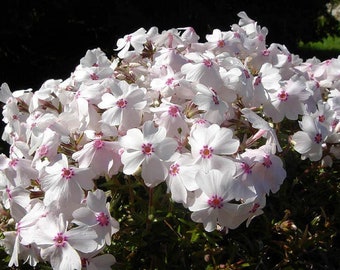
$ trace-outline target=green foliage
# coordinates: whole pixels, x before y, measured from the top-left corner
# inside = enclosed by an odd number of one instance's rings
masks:
[[[324,59],[322,60],[328,59],[340,54],[340,37],[338,36],[332,36],[328,35],[328,36],[319,41],[313,42],[306,42],[300,41],[298,45],[300,49],[301,49],[306,52],[310,55],[314,54],[319,56],[319,58]]]

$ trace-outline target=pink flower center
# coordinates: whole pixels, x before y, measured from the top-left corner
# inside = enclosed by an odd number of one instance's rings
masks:
[[[322,138],[322,134],[318,133],[317,133],[314,138],[314,141],[319,144],[320,142],[321,144]]]
[[[179,174],[180,166],[179,164],[175,163],[176,164],[172,164],[170,167],[169,172],[171,176],[175,176]]]
[[[104,145],[104,141],[100,140],[101,139],[97,139],[95,140],[94,141],[94,147],[97,149],[101,149]]]
[[[132,37],[133,36],[129,35],[126,37],[126,42],[130,42]]]
[[[337,124],[338,126],[339,120],[336,119],[332,121],[331,126],[333,129],[336,128]]]
[[[11,190],[7,187],[9,186],[6,186],[6,192],[8,196],[9,200],[13,199],[12,198]]]
[[[251,166],[248,164],[244,162],[242,162],[241,167],[244,173],[249,174],[251,174],[252,173]]]
[[[213,64],[213,62],[209,59],[204,59],[203,62],[205,66],[210,68]]]
[[[326,119],[324,115],[320,115],[318,118],[319,122],[323,123]]]
[[[49,150],[48,146],[44,145],[41,145],[38,151],[39,156],[42,157],[46,156],[47,155]]]
[[[292,55],[290,53],[287,57],[288,62],[291,62],[292,60]]]
[[[128,102],[126,101],[128,100],[123,99],[119,99],[116,103],[116,105],[120,108],[125,108],[126,107]]]
[[[102,212],[100,212],[100,213],[96,215],[96,219],[98,222],[100,226],[108,226],[109,224],[109,216]]]
[[[154,149],[151,143],[144,143],[142,146],[142,153],[148,156],[149,156],[153,153],[151,152],[154,152]]]
[[[213,209],[219,208],[219,209],[223,207],[223,198],[216,195],[213,195],[208,201],[209,206],[215,208]]]
[[[94,80],[98,80],[99,78],[99,77],[96,73],[92,73],[90,76],[91,79]]]
[[[60,247],[65,247],[66,243],[68,239],[67,236],[66,236],[62,233],[57,233],[57,234],[54,238],[53,240],[55,244],[55,246]]]
[[[260,204],[256,203],[255,202],[252,208],[249,212],[250,213],[255,213],[260,206]]]
[[[270,159],[269,155],[266,155],[263,160],[263,161],[262,165],[266,167],[267,168],[271,167],[272,163],[272,161]]]
[[[9,166],[14,167],[18,164],[18,159],[13,159],[9,162]]]
[[[279,100],[282,101],[287,101],[288,97],[289,96],[287,92],[283,90],[281,90],[281,91],[278,95]]]
[[[212,99],[215,105],[219,105],[219,100],[217,95],[215,94],[213,94]]]
[[[243,72],[246,78],[249,79],[250,78],[250,74],[249,74],[248,70],[244,69]]]
[[[202,149],[201,148],[200,153],[201,157],[205,159],[210,158],[212,157],[213,149],[212,147],[208,147],[208,145],[204,145]]]
[[[168,114],[173,117],[177,117],[179,112],[179,110],[177,106],[170,106],[168,110]]]
[[[212,94],[213,92],[212,98],[215,105],[219,105],[219,99],[217,94],[215,90],[211,88]]]
[[[170,79],[169,77],[166,81],[166,85],[170,86],[171,85],[173,84],[174,79],[172,76]]]
[[[207,122],[205,119],[201,118],[198,119],[194,121],[196,122],[194,122],[195,124],[204,126]]]
[[[217,42],[217,46],[220,48],[224,47],[225,45],[225,44],[224,40],[218,40]]]
[[[266,51],[265,49],[262,53],[263,56],[268,56],[270,53],[270,51],[266,49]]]
[[[261,83],[261,76],[257,76],[255,79],[254,85],[257,86]]]
[[[62,177],[66,179],[67,180],[71,179],[74,175],[74,170],[71,168],[67,169],[69,168],[63,168],[62,171]]]

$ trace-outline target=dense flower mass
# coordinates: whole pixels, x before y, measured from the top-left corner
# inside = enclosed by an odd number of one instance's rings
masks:
[[[10,145],[9,156],[0,154],[0,199],[3,207],[9,211],[15,225],[5,233],[1,244],[11,256],[8,266],[18,266],[20,260],[34,266],[40,261],[47,261],[56,269],[109,269],[116,259],[110,254],[102,254],[103,249],[112,243],[111,237],[119,231],[118,217],[112,217],[108,203],[109,193],[95,185],[98,179],[105,178],[108,182],[113,176],[139,176],[147,187],[152,188],[164,183],[173,201],[184,205],[190,211],[192,220],[202,224],[206,231],[235,229],[246,220],[247,227],[255,216],[262,214],[267,194],[278,191],[286,176],[282,153],[291,148],[312,161],[322,161],[324,165],[331,166],[334,159],[339,159],[340,127],[340,57],[322,62],[315,58],[304,61],[280,44],[266,44],[267,29],[248,17],[245,12],[239,12],[240,21],[225,32],[216,28],[202,43],[192,27],[173,29],[160,32],[155,26],[148,30],[142,28],[117,40],[117,57],[110,60],[99,48],[87,51],[70,77],[64,80],[49,79],[38,89],[11,91],[6,83],[1,84],[0,100],[3,104],[3,120],[6,126],[1,138]],[[300,130],[279,130],[284,122],[296,122]]]

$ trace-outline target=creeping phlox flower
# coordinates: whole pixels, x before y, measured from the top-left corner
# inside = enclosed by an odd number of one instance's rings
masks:
[[[4,154],[0,154],[0,203],[12,218],[0,243],[11,256],[9,267],[18,266],[23,261],[34,266],[40,261],[47,261],[56,269],[109,269],[115,262],[114,256],[104,252],[106,246],[112,245],[112,235],[119,232],[119,223],[111,214],[109,205],[110,191],[100,189],[96,184],[98,179],[109,179],[121,174],[132,179],[141,178],[147,187],[153,188],[161,184],[166,185],[173,201],[182,204],[192,212],[191,219],[202,224],[206,231],[236,229],[243,221],[248,225],[255,216],[262,214],[267,196],[278,191],[286,176],[282,160],[291,145],[283,145],[287,140],[302,157],[331,167],[334,159],[340,159],[340,71],[340,57],[321,62],[315,58],[304,61],[292,53],[283,45],[274,43],[266,45],[267,28],[260,26],[244,12],[239,12],[240,21],[224,31],[217,29],[206,35],[206,42],[199,42],[199,37],[192,27],[175,28],[159,32],[156,26],[148,30],[141,28],[117,40],[117,56],[111,61],[100,48],[88,50],[70,77],[64,80],[46,80],[39,89],[19,90],[12,92],[6,83],[1,84],[0,101],[3,105],[3,121],[5,125],[2,137],[10,146],[8,157]],[[290,128],[296,126],[301,130],[286,130],[286,122]]]

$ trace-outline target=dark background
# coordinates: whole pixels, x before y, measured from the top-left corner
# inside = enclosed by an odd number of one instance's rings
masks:
[[[325,25],[321,28],[317,20],[322,16],[327,16],[325,4],[328,0],[295,0],[267,1],[241,0],[198,0],[140,1],[94,0],[90,1],[44,0],[33,1],[25,0],[1,0],[0,31],[0,83],[7,82],[12,91],[27,88],[39,89],[42,83],[48,79],[66,79],[78,64],[81,57],[85,55],[87,49],[91,49],[99,47],[109,56],[113,55],[117,39],[142,27],[148,30],[152,26],[157,26],[160,31],[178,27],[192,26],[201,37],[201,41],[205,41],[205,35],[211,33],[213,29],[218,28],[224,31],[230,30],[231,25],[238,22],[237,12],[244,11],[260,25],[268,28],[267,44],[274,42],[286,45],[291,52],[299,55],[305,59],[313,56],[311,52],[298,51],[297,44],[299,40],[306,41],[317,40],[328,32],[332,32],[332,25]]]

